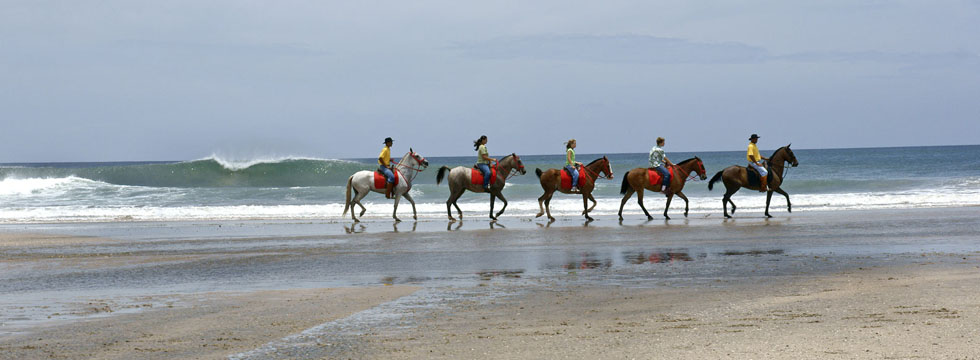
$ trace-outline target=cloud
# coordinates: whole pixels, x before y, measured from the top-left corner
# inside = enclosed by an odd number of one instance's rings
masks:
[[[734,42],[699,42],[684,39],[637,35],[535,35],[499,38],[483,41],[458,44],[452,48],[467,57],[485,59],[537,59],[559,61],[576,61],[606,63],[663,64],[740,64],[773,62],[830,63],[869,62],[921,67],[952,66],[980,66],[980,57],[975,53],[962,51],[931,53],[866,51],[854,52],[827,51],[823,52],[806,52],[778,55],[762,47]]]
[[[543,35],[539,36],[505,37],[479,42],[460,44],[453,47],[467,57],[489,59],[510,59],[521,58],[609,63],[673,64],[758,63],[770,57],[765,49],[744,44],[727,42],[719,43],[695,42],[681,39],[636,35]]]

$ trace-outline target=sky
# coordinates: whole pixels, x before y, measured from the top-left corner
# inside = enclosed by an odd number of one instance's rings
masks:
[[[140,1],[120,0],[88,1],[0,0],[0,162],[191,160],[215,155],[238,160],[258,157],[373,158],[387,135],[395,139],[393,154],[412,148],[426,156],[474,156],[472,141],[485,133],[491,154],[563,154],[565,140],[575,138],[582,154],[648,152],[658,135],[667,138],[667,152],[744,150],[750,133],[759,133],[761,150],[791,144],[797,149],[968,144],[980,144],[980,1],[566,1]]]

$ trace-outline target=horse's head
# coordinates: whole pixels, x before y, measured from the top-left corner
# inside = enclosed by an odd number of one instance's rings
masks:
[[[516,164],[516,168],[522,175],[526,174],[526,171],[524,166],[521,160],[520,159],[516,154],[517,153],[512,153],[512,156]]]
[[[792,145],[790,144],[783,148],[786,154],[786,157],[785,161],[788,161],[793,167],[797,167],[799,165],[798,161],[790,147]]]
[[[424,157],[417,153],[411,148],[409,153],[410,157],[411,158],[418,164],[419,164],[422,169],[426,169],[429,164],[427,160]]]
[[[601,172],[603,172],[607,175],[607,179],[613,179],[613,173],[611,169],[611,163],[605,155],[603,158],[604,164],[601,170]]]
[[[700,158],[696,156],[695,158],[697,166],[695,170],[699,176],[702,181],[707,179],[705,167],[704,168],[703,162]]]

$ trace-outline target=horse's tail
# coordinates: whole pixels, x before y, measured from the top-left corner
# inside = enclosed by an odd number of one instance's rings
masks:
[[[345,216],[348,210],[349,207],[352,212],[354,211],[351,205],[351,196],[352,182],[353,176],[351,176],[348,180],[346,188],[346,193],[345,206],[344,211],[342,216]]]
[[[536,174],[539,180],[543,172],[540,168],[536,168],[535,171]]]
[[[439,185],[444,178],[445,176],[446,171],[451,169],[447,166],[442,166],[439,170],[437,174],[437,185]]]
[[[629,185],[628,180],[628,176],[629,172],[628,170],[625,174],[624,172],[622,184],[620,192],[622,194],[626,194]]]
[[[708,187],[709,191],[713,189],[713,184],[722,178],[723,172],[724,171],[720,171],[712,177],[708,184]]]

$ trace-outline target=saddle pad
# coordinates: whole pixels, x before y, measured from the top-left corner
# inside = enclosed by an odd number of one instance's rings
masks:
[[[561,171],[561,185],[560,183],[561,188],[566,190],[571,189],[571,176],[566,169],[562,168]],[[580,174],[578,184],[577,186],[580,188],[585,184],[585,177],[582,171],[580,169],[579,174]]]
[[[472,167],[471,180],[472,185],[481,185],[482,187],[483,181],[483,176],[481,171]],[[497,176],[497,170],[495,166],[491,168],[491,174],[490,185],[495,184]]]
[[[374,171],[374,183],[375,189],[384,189],[386,184],[386,179],[384,175],[378,171]],[[397,186],[399,182],[399,178],[398,171],[393,171],[394,177],[394,185]]]
[[[660,185],[662,180],[662,177],[658,171],[652,169],[648,169],[648,173],[650,181],[650,186]],[[672,178],[674,175],[673,166],[668,169],[669,173],[670,172]]]

